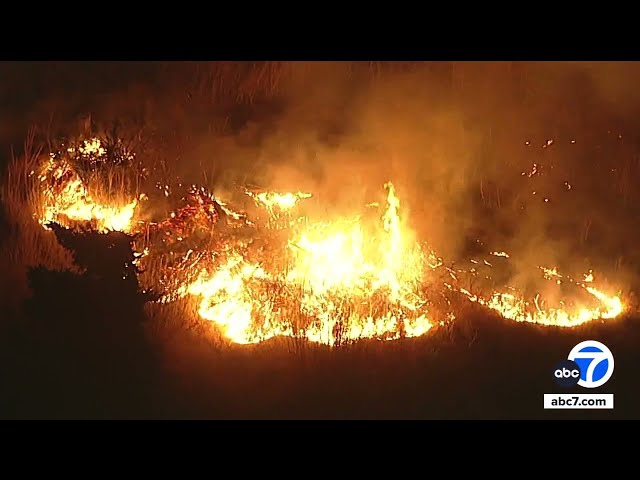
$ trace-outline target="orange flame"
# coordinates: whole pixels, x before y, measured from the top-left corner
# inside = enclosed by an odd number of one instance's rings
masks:
[[[203,270],[198,279],[185,289],[186,293],[200,297],[199,314],[205,319],[215,322],[232,341],[239,343],[253,343],[282,335],[303,337],[310,341],[331,345],[363,338],[393,339],[423,335],[434,326],[427,316],[426,301],[420,298],[418,289],[425,264],[419,248],[407,248],[403,243],[398,213],[399,203],[392,184],[388,183],[388,207],[383,217],[383,231],[368,231],[357,218],[349,221],[309,224],[289,242],[289,260],[282,271],[271,272],[259,265],[249,263],[236,252],[230,252],[228,260],[214,271]],[[378,234],[367,241],[368,235]]]
[[[137,198],[121,206],[102,205],[96,202],[89,193],[84,183],[68,162],[62,160],[58,162],[51,157],[45,165],[39,178],[42,186],[42,208],[38,220],[43,225],[50,222],[57,222],[67,227],[76,222],[94,222],[96,230],[103,231],[111,230],[127,232],[133,228],[133,220],[138,202]]]
[[[243,344],[256,343],[278,336],[289,336],[331,345],[367,338],[387,340],[424,335],[438,323],[424,288],[429,273],[443,266],[443,260],[427,247],[414,241],[411,233],[400,220],[400,202],[392,182],[383,185],[387,192],[385,210],[374,226],[357,217],[320,222],[296,216],[298,202],[313,195],[302,192],[244,192],[269,214],[267,230],[276,228],[288,236],[279,251],[252,257],[246,253],[247,243],[221,235],[223,246],[198,245],[194,261],[189,260],[190,249],[181,268],[191,269],[185,279],[176,275],[176,270],[163,272],[182,284],[171,297],[189,296],[198,300],[200,317],[217,325],[231,341]],[[67,161],[55,159],[52,154],[40,172],[42,204],[36,216],[42,225],[54,221],[69,227],[79,222],[90,222],[96,230],[132,232],[139,200],[126,201],[120,206],[100,204],[94,200],[79,175]],[[545,278],[558,284],[570,282],[590,296],[596,306],[573,305],[569,307],[562,302],[558,308],[545,308],[538,295],[530,302],[514,290],[493,292],[485,297],[464,288],[443,285],[462,294],[471,301],[497,312],[508,320],[566,327],[574,327],[593,320],[617,318],[625,309],[620,297],[608,295],[594,286],[594,276],[590,271],[580,283],[560,274],[557,269],[540,267]],[[178,243],[190,233],[188,220],[200,225],[204,221],[213,232],[221,216],[233,220],[238,228],[256,227],[249,219],[211,196],[206,203],[200,195],[198,205],[188,205],[161,225],[163,236],[175,232]],[[78,149],[82,154],[101,155],[105,150],[97,139],[83,143]],[[477,268],[493,267],[492,262],[472,260],[470,273],[477,274]],[[136,258],[136,264],[154,257],[154,251],[146,247]],[[491,255],[509,260],[510,254],[495,250]],[[457,271],[444,267],[453,281],[458,281]],[[451,322],[456,317],[448,311],[444,316]],[[366,207],[380,208],[376,201]]]
[[[539,267],[543,270],[545,278],[550,279],[557,278],[557,284],[563,278],[581,288],[593,297],[600,305],[590,308],[583,306],[544,309],[540,307],[539,296],[535,297],[532,305],[521,296],[513,293],[495,292],[491,294],[489,298],[484,299],[463,288],[457,290],[470,300],[498,312],[504,318],[520,322],[529,322],[547,326],[570,327],[575,327],[594,320],[603,319],[612,319],[618,317],[625,309],[620,297],[608,295],[594,287],[579,283],[559,274],[556,268]],[[590,271],[585,277],[585,282],[593,282],[593,275]]]

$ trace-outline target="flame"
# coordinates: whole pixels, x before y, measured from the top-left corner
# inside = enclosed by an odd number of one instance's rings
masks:
[[[482,298],[463,288],[457,290],[470,300],[497,312],[504,318],[520,322],[529,322],[547,326],[570,327],[575,327],[591,321],[602,319],[612,319],[618,317],[624,310],[624,306],[619,296],[611,296],[594,287],[573,280],[558,273],[557,268],[538,267],[544,272],[544,279],[556,279],[556,283],[560,285],[560,279],[564,279],[591,295],[592,298],[598,301],[599,305],[591,308],[584,306],[575,306],[569,309],[564,305],[560,308],[551,307],[546,309],[542,308],[539,294],[534,298],[533,305],[522,296],[515,293],[493,292],[488,299]],[[593,273],[584,274],[584,282],[588,283],[593,282]]]
[[[356,217],[322,221],[300,216],[298,206],[301,200],[311,198],[313,194],[302,192],[243,192],[268,214],[267,228],[260,228],[243,213],[239,213],[204,189],[192,185],[185,205],[160,222],[134,224],[139,200],[135,199],[119,206],[96,203],[72,163],[51,155],[39,173],[42,203],[36,215],[41,224],[56,222],[68,227],[86,221],[99,231],[116,230],[126,232],[145,230],[147,242],[159,238],[163,246],[143,245],[136,255],[135,264],[143,266],[158,260],[157,281],[170,292],[161,300],[167,302],[183,296],[197,300],[199,317],[217,326],[230,341],[242,344],[258,343],[277,336],[288,336],[333,346],[365,338],[385,340],[422,336],[439,323],[428,292],[435,281],[431,274],[439,269],[456,284],[465,273],[475,276],[487,267],[495,270],[512,257],[504,251],[492,251],[495,262],[471,260],[473,267],[465,270],[451,268],[426,245],[417,242],[401,215],[401,202],[391,181],[383,185],[386,190],[385,202],[368,203],[366,208],[385,208],[375,222]],[[548,306],[538,293],[531,302],[513,288],[497,290],[485,295],[445,283],[439,289],[457,291],[470,300],[514,321],[572,328],[593,320],[617,318],[625,309],[620,297],[609,295],[594,286],[594,276],[591,270],[579,282],[559,273],[557,268],[540,267],[544,278],[558,284],[573,284],[588,301]],[[107,152],[98,139],[92,139],[66,151],[96,158]],[[158,183],[156,187],[170,197],[171,185]],[[456,318],[450,311],[444,315],[450,322]],[[250,235],[244,236],[245,228],[251,229]]]
[[[251,284],[269,278],[266,272],[259,266],[246,263],[241,255],[234,252],[223,265],[210,275],[206,270],[202,271],[199,278],[185,290],[188,294],[202,297],[198,312],[203,319],[214,322],[223,329],[225,335],[234,342],[244,344],[267,340],[273,336],[288,334],[289,330],[281,328],[280,323],[273,324],[269,321],[273,318],[273,304],[267,299],[256,299],[261,301],[256,301],[252,297]],[[262,313],[263,324],[253,327],[253,321],[258,313]]]
[[[376,225],[367,224],[360,217],[342,218],[329,222],[312,221],[294,222],[285,231],[288,236],[285,248],[267,252],[252,259],[245,244],[225,239],[222,250],[198,256],[192,261],[182,260],[187,269],[199,268],[199,273],[181,285],[177,296],[192,296],[199,300],[199,316],[217,325],[232,342],[243,344],[256,343],[278,336],[291,336],[329,345],[336,345],[364,338],[387,340],[424,335],[435,325],[423,287],[428,280],[428,273],[444,266],[444,261],[426,246],[413,241],[410,230],[403,227],[400,215],[400,203],[392,183],[387,183],[386,208]],[[487,297],[444,283],[443,287],[463,293],[468,299],[494,311],[509,320],[567,327],[574,327],[593,320],[615,318],[624,310],[620,297],[610,296],[588,284],[594,281],[592,271],[585,275],[581,283],[559,273],[557,268],[539,267],[545,279],[573,284],[587,293],[598,306],[565,305],[563,301],[558,308],[548,308],[538,294],[531,302],[514,290],[493,292]],[[466,272],[476,276],[481,265],[494,268],[489,261],[470,260],[474,267]],[[448,276],[458,283],[458,276],[466,271],[445,267]],[[494,251],[489,254],[507,260],[511,256],[503,251]],[[451,312],[445,315],[451,321],[456,318]],[[255,227],[248,219],[244,225]]]
[[[268,209],[272,213],[277,209],[285,211],[294,208],[301,199],[305,199],[313,197],[310,193],[300,192],[287,192],[283,193],[275,192],[264,192],[256,193],[249,191],[245,191],[245,193],[256,201],[256,203],[260,204]]]
[[[291,227],[294,221],[293,217],[294,211],[301,200],[311,198],[312,194],[303,192],[277,192],[269,191],[256,193],[245,189],[245,194],[252,198],[258,207],[266,209],[269,216],[267,224],[269,228],[279,229]]]
[[[288,245],[287,260],[281,268],[269,269],[248,261],[236,249],[229,252],[225,261],[215,269],[201,271],[199,278],[185,289],[186,293],[200,297],[199,316],[218,324],[228,338],[237,343],[254,343],[282,335],[303,337],[310,341],[332,345],[363,338],[374,338],[386,340],[423,335],[434,326],[427,317],[426,302],[418,293],[425,266],[424,257],[418,246],[408,248],[404,242],[398,212],[400,204],[392,184],[388,182],[387,208],[382,218],[382,228],[368,228],[357,218],[329,223],[308,223],[301,231],[293,233]]]
[[[126,232],[131,231],[135,212],[138,205],[138,198],[120,206],[103,205],[96,202],[89,193],[86,186],[78,174],[66,160],[55,160],[52,155],[45,165],[39,177],[41,185],[42,200],[41,211],[38,219],[41,224],[45,225],[50,222],[57,222],[68,227],[77,222],[91,222],[99,232],[112,230]],[[85,145],[86,151],[100,151],[100,143],[92,142]]]
[[[97,138],[93,138],[88,140],[84,140],[82,144],[77,149],[84,155],[92,155],[101,156],[106,153],[106,149],[102,146],[102,142]],[[68,151],[73,153],[73,146]]]

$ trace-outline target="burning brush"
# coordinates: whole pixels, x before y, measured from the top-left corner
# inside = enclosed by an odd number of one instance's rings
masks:
[[[469,269],[447,264],[425,244],[417,243],[401,217],[401,203],[392,183],[385,184],[386,201],[369,205],[368,215],[320,222],[302,213],[300,204],[312,194],[243,190],[257,208],[255,215],[238,212],[203,187],[192,186],[181,200],[181,205],[163,220],[156,222],[139,221],[138,199],[130,200],[119,207],[97,203],[90,194],[86,182],[70,160],[51,155],[41,173],[42,211],[39,218],[43,226],[57,220],[62,226],[58,233],[64,236],[64,228],[87,224],[97,231],[135,232],[134,248],[138,253],[124,262],[141,270],[134,273],[145,289],[162,292],[161,303],[192,298],[201,318],[214,323],[232,342],[248,344],[284,335],[332,345],[339,345],[365,338],[388,340],[420,336],[433,328],[455,319],[449,295],[454,292],[466,299],[496,311],[506,318],[549,325],[573,326],[599,318],[614,318],[623,311],[619,297],[609,297],[589,284],[562,277],[597,302],[596,307],[547,307],[536,297],[532,303],[510,288],[497,286],[486,296],[463,280],[478,278],[480,270],[495,268],[489,260],[475,261]],[[101,143],[85,144],[82,154],[102,158]],[[509,257],[505,252],[492,252],[505,263]],[[165,185],[165,195],[168,200],[174,199]]]
[[[279,335],[296,336],[315,342],[337,345],[365,338],[388,340],[422,335],[434,325],[428,315],[430,301],[422,297],[420,288],[425,266],[424,257],[416,246],[405,241],[397,215],[399,204],[393,186],[388,183],[387,209],[379,224],[370,228],[361,224],[357,218],[344,222],[308,224],[287,230],[288,241],[276,243],[271,249],[261,248],[250,253],[253,242],[227,243],[225,247],[212,254],[202,266],[197,279],[180,289],[180,295],[200,297],[199,316],[217,324],[229,338],[238,343],[256,343]],[[281,233],[283,227],[273,226]]]
[[[258,235],[254,224],[243,214],[234,211],[205,188],[192,185],[181,199],[182,206],[169,214],[167,219],[160,222],[151,222],[141,227],[141,234],[136,242],[136,249],[141,252],[135,263],[153,274],[141,276],[143,281],[165,293],[163,301],[170,301],[179,296],[180,286],[197,275],[199,266],[210,261],[232,244],[239,248],[243,245],[252,245]]]
[[[301,200],[311,198],[312,194],[303,192],[280,192],[264,191],[258,192],[244,189],[245,194],[254,200],[257,207],[268,214],[266,226],[272,229],[284,229],[289,228],[294,225],[296,220],[300,218],[295,216],[295,210]]]
[[[41,211],[36,214],[43,225],[56,222],[66,227],[88,226],[98,231],[131,231],[135,228],[134,217],[141,197],[132,197],[127,192],[129,170],[122,171],[123,166],[131,167],[133,155],[119,149],[114,150],[106,148],[99,139],[83,140],[79,145],[66,147],[50,154],[38,173],[38,179],[40,183]],[[101,203],[89,191],[89,184],[97,185],[98,195],[105,197],[110,201]]]

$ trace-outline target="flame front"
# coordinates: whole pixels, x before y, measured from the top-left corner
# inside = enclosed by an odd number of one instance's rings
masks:
[[[427,332],[434,324],[427,318],[426,301],[419,296],[420,282],[424,272],[423,258],[418,248],[407,248],[403,243],[398,211],[399,205],[393,186],[388,183],[388,207],[383,217],[383,229],[365,225],[357,218],[331,223],[308,223],[299,231],[293,232],[284,264],[270,269],[247,262],[238,252],[231,252],[227,261],[211,272],[203,271],[198,279],[186,289],[187,293],[201,297],[199,312],[202,317],[219,325],[227,337],[238,343],[255,343],[279,335],[295,335],[311,341],[331,345],[364,338],[393,339],[418,336]]]
[[[267,208],[272,213],[277,209],[285,211],[290,210],[296,206],[301,199],[311,198],[311,194],[303,192],[286,192],[282,193],[278,192],[265,192],[255,193],[248,191],[244,192],[258,203]]]
[[[253,298],[254,292],[251,287],[260,287],[260,281],[269,279],[268,275],[261,267],[247,263],[238,253],[233,252],[225,263],[210,274],[206,270],[202,271],[200,277],[186,289],[186,293],[202,297],[198,311],[202,318],[214,322],[223,329],[226,336],[234,342],[243,344],[266,340],[274,336],[288,334],[289,330],[280,328],[280,323],[271,324],[274,314],[273,307],[268,298]],[[261,315],[263,321],[263,325],[254,325],[254,320]]]
[[[118,206],[101,204],[95,201],[90,194],[84,182],[68,161],[55,159],[52,154],[44,166],[39,176],[41,186],[40,191],[42,196],[41,211],[36,214],[40,223],[44,225],[50,222],[56,222],[68,227],[78,223],[91,223],[94,228],[99,231],[117,231],[128,232],[132,230],[134,217],[138,203],[137,198]],[[78,150],[84,154],[103,154],[104,150],[101,146],[99,140],[95,139],[91,141],[86,141]]]
[[[612,319],[617,317],[623,312],[624,308],[622,301],[618,296],[610,296],[592,286],[585,285],[593,281],[592,271],[585,275],[584,282],[576,282],[569,278],[559,274],[556,268],[550,268],[540,267],[546,279],[554,279],[558,285],[563,279],[574,284],[592,297],[598,305],[592,307],[578,306],[568,307],[561,301],[562,306],[557,308],[552,307],[542,308],[540,304],[540,297],[536,296],[532,302],[526,300],[520,295],[514,293],[496,292],[492,293],[489,298],[484,299],[462,288],[458,290],[472,301],[485,306],[499,313],[502,317],[519,322],[529,322],[547,326],[574,327],[599,319]]]
[[[375,222],[359,216],[319,222],[300,213],[299,204],[313,195],[302,192],[244,192],[267,214],[265,222],[250,220],[248,214],[237,212],[201,187],[191,186],[186,205],[161,222],[134,222],[138,206],[137,199],[107,205],[96,202],[72,164],[51,154],[39,172],[41,205],[35,214],[42,225],[55,221],[68,228],[83,222],[100,231],[145,232],[146,242],[159,238],[163,247],[143,244],[136,256],[136,265],[157,262],[150,275],[167,293],[162,300],[168,302],[184,296],[196,299],[200,317],[217,325],[229,340],[242,344],[257,343],[276,336],[288,336],[329,345],[338,345],[365,338],[388,340],[421,336],[436,326],[455,319],[447,293],[454,291],[510,320],[563,327],[574,327],[594,320],[617,318],[625,309],[620,297],[608,295],[593,285],[594,277],[590,271],[581,282],[562,275],[554,268],[541,268],[544,278],[558,285],[569,283],[577,289],[576,301],[547,304],[538,294],[530,301],[513,288],[502,288],[485,295],[477,287],[462,288],[459,278],[466,274],[477,275],[480,268],[496,268],[493,263],[510,261],[511,256],[503,251],[493,251],[494,262],[470,260],[474,266],[468,270],[451,268],[425,244],[418,243],[401,216],[401,203],[391,182],[385,183],[386,199]],[[98,139],[85,142],[76,150],[93,161],[107,152]],[[446,299],[445,311],[436,308],[432,296],[433,292]],[[437,280],[437,271],[453,279],[454,286]],[[381,208],[381,202],[372,202],[366,208]],[[234,228],[216,228],[220,222]],[[169,196],[169,185],[164,185],[165,196]]]

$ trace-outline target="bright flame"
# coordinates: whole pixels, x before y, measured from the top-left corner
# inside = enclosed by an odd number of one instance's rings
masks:
[[[203,188],[190,190],[192,201],[163,222],[147,224],[147,230],[161,232],[164,246],[171,247],[190,237],[200,244],[187,243],[187,255],[180,255],[177,268],[164,266],[161,282],[173,291],[166,299],[188,295],[199,298],[199,316],[217,325],[231,341],[244,344],[260,342],[276,336],[291,336],[334,346],[363,338],[389,340],[423,335],[433,327],[434,322],[425,288],[428,273],[444,266],[444,261],[426,246],[415,242],[411,231],[405,228],[400,216],[401,203],[391,182],[384,185],[387,192],[385,209],[377,223],[370,224],[358,217],[320,223],[298,215],[299,201],[313,196],[303,192],[244,192],[268,213],[267,230],[259,228],[245,215],[217,200]],[[42,200],[37,218],[44,225],[54,221],[68,227],[87,221],[95,230],[133,232],[138,199],[119,206],[98,204],[70,162],[58,159],[52,154],[39,174]],[[593,272],[589,271],[580,283],[560,274],[556,268],[539,267],[545,279],[574,285],[590,297],[590,306],[560,303],[558,308],[546,306],[539,294],[530,302],[514,290],[496,291],[486,296],[444,283],[447,287],[511,320],[571,328],[598,319],[613,319],[625,310],[621,299],[595,288]],[[214,240],[203,240],[208,233],[215,234],[218,224],[225,221],[239,229],[251,227],[255,233],[278,229],[277,235],[267,234],[264,243],[280,246],[280,250],[251,247],[255,242],[229,237],[229,229]],[[92,139],[67,152],[100,158],[107,152],[98,139]],[[486,261],[471,260],[473,267],[465,272],[476,276],[485,266],[494,269],[507,260]],[[154,250],[146,247],[136,255],[136,266],[154,257]],[[443,267],[443,274],[457,282],[464,271]],[[509,259],[510,255],[503,251],[492,251],[489,255]],[[157,184],[167,197],[171,186]],[[367,208],[382,207],[378,202],[367,204]],[[446,317],[453,321],[454,315],[447,312]],[[533,175],[538,173],[538,166],[534,164]]]
[[[92,155],[101,156],[106,153],[106,149],[102,145],[101,141],[97,137],[89,140],[85,140],[81,146],[77,149],[84,155]]]
[[[272,192],[265,192],[255,193],[248,191],[244,192],[258,203],[264,205],[271,213],[276,209],[285,210],[289,210],[296,206],[297,203],[302,199],[311,198],[312,194],[301,192],[288,192],[284,193]]]
[[[186,293],[201,297],[199,311],[202,318],[215,322],[232,341],[239,343],[255,343],[279,335],[299,336],[311,341],[333,345],[363,338],[375,338],[386,340],[424,335],[433,325],[426,315],[426,301],[420,297],[419,290],[425,267],[424,257],[418,246],[408,249],[404,243],[398,212],[400,204],[392,184],[388,183],[387,208],[382,218],[384,228],[367,228],[358,218],[332,223],[312,223],[292,235],[287,262],[283,269],[272,271],[246,261],[238,252],[230,252],[227,261],[213,271],[203,271],[198,279],[186,288]]]
[[[252,198],[258,207],[266,209],[269,215],[269,219],[268,226],[276,229],[292,227],[292,218],[293,212],[301,200],[311,198],[312,194],[303,192],[274,192],[270,191],[257,193],[245,189],[245,194]]]
[[[214,322],[223,329],[225,335],[234,342],[244,344],[267,340],[273,336],[285,334],[289,331],[278,328],[279,324],[271,325],[269,321],[273,314],[273,305],[267,301],[254,301],[250,288],[251,284],[257,281],[269,279],[267,273],[259,266],[246,263],[238,253],[232,253],[227,261],[210,276],[206,270],[202,271],[200,277],[186,289],[186,293],[202,297],[199,309],[199,313],[202,318]],[[264,323],[261,327],[252,328],[255,315],[263,312]]]
[[[84,183],[68,162],[50,158],[39,177],[43,199],[39,222],[44,225],[50,222],[57,222],[68,227],[75,222],[93,222],[98,231],[107,231],[111,230],[127,232],[133,228],[133,219],[138,202],[137,198],[122,206],[114,206],[98,204],[90,195]],[[102,148],[92,143],[84,146],[88,149]]]
[[[444,265],[443,260],[427,247],[410,240],[410,231],[404,229],[400,217],[400,202],[391,183],[387,183],[386,209],[376,225],[365,223],[360,217],[344,218],[331,222],[292,222],[287,228],[288,248],[251,259],[243,244],[234,245],[227,242],[222,252],[217,251],[195,280],[186,281],[179,294],[199,297],[199,315],[216,324],[231,341],[244,344],[260,342],[276,336],[292,336],[330,345],[336,345],[363,338],[387,340],[424,335],[434,324],[433,317],[428,318],[424,286],[428,273]],[[574,284],[592,297],[599,307],[567,306],[560,301],[560,308],[547,307],[538,294],[531,303],[514,291],[492,293],[485,298],[465,289],[444,285],[463,294],[470,300],[493,310],[513,321],[572,327],[594,320],[616,318],[623,310],[621,299],[607,295],[585,282],[593,282],[592,272],[585,275],[584,282],[576,282],[558,272],[557,268],[540,267],[545,279]],[[476,275],[481,264],[494,269],[491,262],[472,260],[473,268],[468,272]],[[450,277],[457,282],[457,274],[465,272],[444,267]],[[510,254],[495,250],[491,255],[508,259]],[[449,312],[446,318],[455,319]],[[279,198],[266,195],[262,198]]]
[[[569,327],[575,327],[594,320],[615,318],[623,312],[624,306],[619,296],[610,296],[595,288],[573,280],[558,273],[557,268],[540,267],[546,279],[556,279],[556,283],[560,284],[562,278],[585,291],[601,304],[591,308],[583,306],[568,308],[564,305],[560,308],[542,308],[539,295],[534,298],[533,305],[521,296],[513,293],[494,292],[488,299],[484,299],[463,288],[457,290],[470,300],[487,307],[499,313],[504,318],[520,322],[530,322],[548,326]],[[593,282],[593,276],[591,272],[583,277],[585,282]]]

